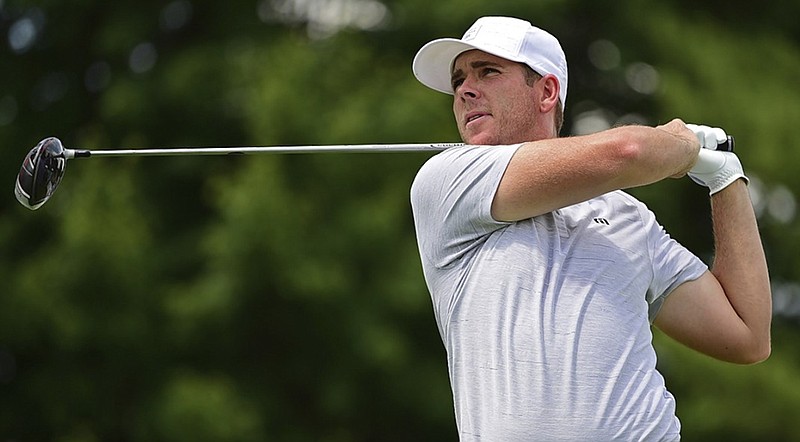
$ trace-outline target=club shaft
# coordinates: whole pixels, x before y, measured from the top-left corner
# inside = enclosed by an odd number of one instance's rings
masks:
[[[141,149],[88,150],[74,149],[65,149],[67,159],[97,156],[119,157],[124,156],[170,156],[252,154],[284,154],[315,153],[369,153],[436,152],[454,147],[463,146],[463,143],[419,143],[417,144],[370,144],[348,145],[317,145],[295,146],[256,146],[248,147],[244,146],[236,147],[185,147]],[[734,137],[728,136],[726,141],[721,143],[716,150],[734,151]]]
[[[377,144],[343,145],[291,146],[221,147],[182,147],[170,148],[136,149],[94,150],[67,149],[67,158],[80,158],[98,156],[118,157],[123,156],[176,156],[199,155],[262,154],[322,153],[367,153],[406,152],[436,152],[462,145],[461,143],[426,143],[422,144]]]

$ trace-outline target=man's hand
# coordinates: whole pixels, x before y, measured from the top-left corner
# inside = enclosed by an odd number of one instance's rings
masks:
[[[696,136],[702,148],[712,150],[716,150],[719,145],[727,141],[727,134],[720,128],[701,125],[689,124],[685,124]]]
[[[699,184],[708,187],[710,195],[717,193],[741,177],[747,183],[748,179],[744,174],[741,163],[736,155],[731,152],[715,151],[718,145],[727,139],[727,134],[720,128],[687,124],[688,128],[694,132],[703,148],[699,151],[697,161],[688,174],[690,178]]]
[[[655,128],[669,133],[681,141],[679,143],[685,146],[688,151],[696,153],[703,147],[698,141],[698,137],[691,131],[686,123],[679,119],[674,119],[668,123],[658,126]],[[693,165],[695,161],[696,156],[693,154],[686,157],[687,162],[684,165],[677,173],[673,173],[670,177],[675,179],[684,177]]]

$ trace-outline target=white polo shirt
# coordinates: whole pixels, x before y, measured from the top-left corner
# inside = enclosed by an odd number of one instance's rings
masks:
[[[518,145],[452,148],[433,157],[420,170],[412,185],[411,199],[422,264],[441,337],[446,348],[458,430],[462,441],[545,441],[680,440],[680,424],[675,414],[675,403],[656,367],[650,324],[667,294],[678,285],[701,276],[708,267],[668,235],[645,205],[623,192],[617,191],[540,216],[513,223],[496,222],[491,216],[491,203],[501,177]]]

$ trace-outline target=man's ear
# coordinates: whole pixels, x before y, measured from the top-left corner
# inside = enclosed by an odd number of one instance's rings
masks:
[[[541,110],[544,113],[551,111],[558,105],[560,94],[560,86],[556,77],[551,74],[547,74],[540,81],[542,85]]]

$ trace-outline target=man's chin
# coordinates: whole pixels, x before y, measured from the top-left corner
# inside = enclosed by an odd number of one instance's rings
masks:
[[[485,137],[474,137],[469,139],[469,141],[466,141],[465,144],[474,145],[497,145],[502,144],[491,138]]]
[[[488,133],[479,133],[475,134],[467,134],[467,136],[463,136],[462,138],[466,144],[475,145],[494,145],[499,144],[495,138],[497,138]]]

